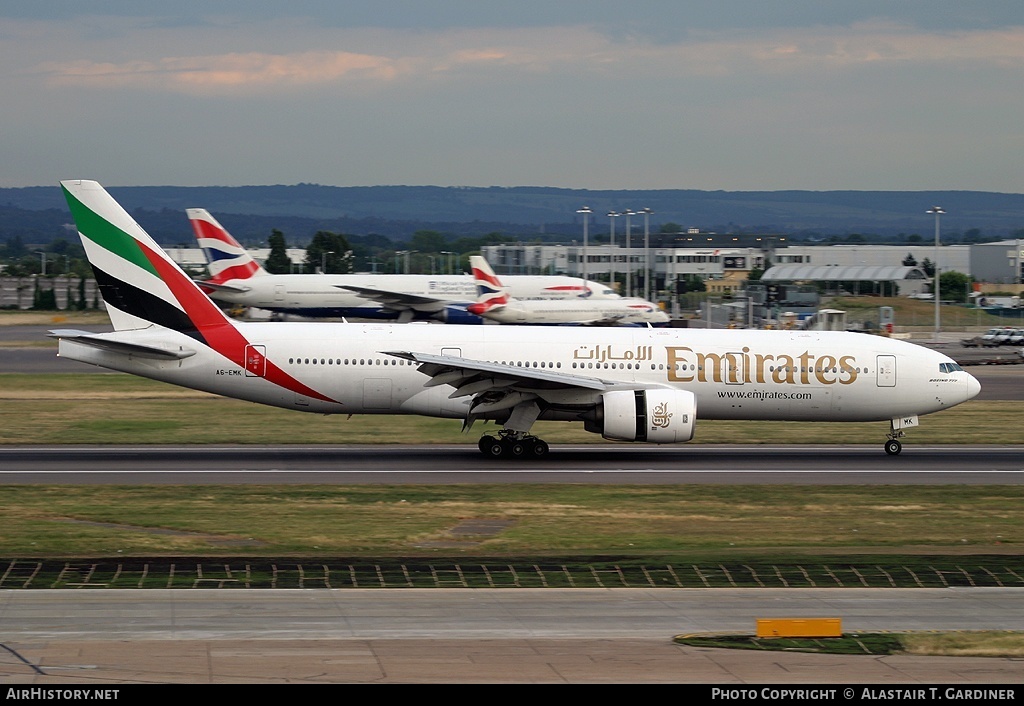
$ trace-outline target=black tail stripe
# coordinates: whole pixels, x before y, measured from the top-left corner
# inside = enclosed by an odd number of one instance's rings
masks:
[[[114,277],[93,265],[93,269],[102,298],[107,304],[136,317],[149,321],[157,325],[186,334],[206,345],[206,340],[186,314],[176,307],[157,296]]]

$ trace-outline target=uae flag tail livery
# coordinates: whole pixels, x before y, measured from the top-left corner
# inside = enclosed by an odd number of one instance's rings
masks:
[[[50,335],[96,350],[99,359],[86,361],[160,379],[169,379],[175,371],[166,369],[166,360],[186,360],[200,352],[203,359],[221,363],[223,373],[259,372],[259,377],[294,394],[322,401],[332,401],[327,396],[302,383],[264,357],[263,346],[248,341],[239,329],[169,257],[163,250],[96,181],[68,180],[61,184],[114,329],[114,334],[92,334],[76,331],[55,331]],[[178,383],[189,387],[219,391],[219,385],[196,384],[200,380],[184,378]],[[120,365],[116,359],[129,353],[129,359]],[[133,365],[146,365],[147,360],[151,368],[134,369]]]
[[[461,421],[467,432],[476,421],[497,423],[501,430],[478,439],[479,450],[491,457],[544,457],[549,446],[530,432],[538,420],[581,424],[585,430],[614,441],[677,444],[694,439],[697,419],[882,422],[890,424],[885,450],[892,456],[901,451],[900,437],[918,425],[920,416],[942,411],[977,396],[980,383],[944,353],[900,340],[849,332],[633,328],[614,326],[466,326],[329,322],[258,322],[231,320],[97,182],[72,179],[61,183],[114,329],[106,334],[64,329],[52,331],[61,357],[229,397],[297,411],[348,416],[356,414],[420,415]],[[487,302],[502,298],[501,284],[486,267],[474,268]],[[211,248],[231,253],[230,243],[221,246],[216,221],[200,219]],[[558,310],[582,306],[577,298],[561,302],[520,302],[513,298],[504,310],[525,304]]]

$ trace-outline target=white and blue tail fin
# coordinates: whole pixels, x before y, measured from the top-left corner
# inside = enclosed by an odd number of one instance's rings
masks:
[[[470,263],[477,291],[477,300],[466,309],[472,313],[479,315],[491,310],[503,308],[508,305],[510,299],[504,286],[484,257],[475,255],[470,257]]]
[[[210,277],[209,282],[219,284],[231,280],[243,280],[268,274],[237,241],[206,209],[185,209],[199,246],[203,251],[207,261]]]

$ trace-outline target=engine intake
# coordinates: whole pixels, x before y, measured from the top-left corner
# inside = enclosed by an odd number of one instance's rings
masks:
[[[689,441],[693,438],[696,419],[696,402],[694,393],[683,390],[658,389],[609,391],[602,395],[602,436],[608,439],[628,441],[643,441],[655,443],[677,443]]]

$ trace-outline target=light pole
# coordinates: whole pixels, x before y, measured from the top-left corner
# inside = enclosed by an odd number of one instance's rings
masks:
[[[626,293],[627,297],[632,297],[632,281],[631,244],[631,226],[630,217],[636,213],[631,209],[627,209],[623,212],[626,218],[626,251],[625,255],[626,269]]]
[[[615,249],[615,218],[619,217],[621,214],[612,210],[607,214],[610,219],[610,250],[611,254],[609,260],[609,279],[610,285],[615,291],[615,257],[614,253]]]
[[[652,208],[646,207],[640,211],[644,216],[644,299],[650,301],[650,292],[649,281],[650,277],[649,254],[649,217],[653,212]]]
[[[940,288],[939,279],[940,271],[938,259],[939,255],[940,239],[940,215],[946,212],[939,206],[934,206],[926,212],[934,215],[935,219],[935,235],[934,239],[935,255],[933,283],[934,313],[935,323],[934,340],[938,343],[940,328]]]
[[[37,254],[40,254],[41,258],[41,275],[45,277],[46,275],[46,265],[47,267],[46,253],[43,251],[36,251]]]
[[[321,274],[326,274],[326,259],[327,255],[331,255],[336,254],[332,251],[322,251],[321,256]]]
[[[575,212],[583,214],[583,256],[582,277],[585,288],[588,275],[587,270],[587,262],[588,254],[587,250],[588,244],[588,231],[589,217],[593,212],[589,206],[585,206]]]

